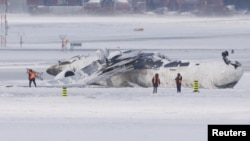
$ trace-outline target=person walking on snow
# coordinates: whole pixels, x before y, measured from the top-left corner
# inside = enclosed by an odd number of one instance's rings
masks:
[[[177,93],[180,93],[181,91],[182,77],[180,73],[178,73],[176,78],[175,78],[177,89]]]
[[[152,80],[153,88],[153,93],[157,93],[157,89],[160,84],[159,74],[157,73],[156,73]]]
[[[35,79],[36,77],[36,73],[31,69],[28,70],[30,71],[27,71],[29,78],[29,87],[31,87],[31,83],[33,82],[33,83],[36,88],[36,83]]]

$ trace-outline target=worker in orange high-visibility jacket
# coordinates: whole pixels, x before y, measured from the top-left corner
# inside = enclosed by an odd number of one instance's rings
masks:
[[[28,73],[27,71],[29,78],[29,87],[31,87],[31,83],[33,82],[33,83],[36,88],[36,80],[35,82],[36,77],[36,73],[31,69],[29,69]]]
[[[157,72],[154,77],[152,79],[153,89],[153,93],[157,93],[157,89],[160,84],[160,80],[159,75]]]

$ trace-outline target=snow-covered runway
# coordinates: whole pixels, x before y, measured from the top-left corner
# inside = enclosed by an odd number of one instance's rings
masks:
[[[84,141],[158,141],[181,141],[185,140],[196,141],[207,141],[207,124],[250,124],[250,93],[249,82],[250,76],[249,49],[250,17],[210,18],[196,18],[150,17],[113,17],[84,17],[33,17],[25,15],[9,15],[9,26],[8,47],[0,49],[0,139],[6,141]],[[159,88],[159,93],[154,95],[151,88],[132,87],[124,88],[112,88],[88,87],[84,88],[74,87],[68,87],[67,92],[68,96],[62,96],[62,87],[44,87],[46,82],[54,78],[45,73],[46,68],[57,62],[80,54],[94,54],[94,50],[102,47],[113,49],[135,49],[150,50],[154,49],[163,53],[171,59],[214,60],[222,60],[221,51],[234,49],[235,53],[228,58],[240,61],[246,70],[238,84],[232,89],[200,89],[200,93],[194,93],[192,88],[183,88],[181,94],[177,94],[175,88]],[[60,34],[66,34],[70,41],[83,42],[83,47],[71,52],[61,52],[61,45]],[[37,80],[37,88],[29,88],[27,79],[26,68],[31,68],[44,72],[44,81]],[[24,33],[24,44],[20,49],[18,33]],[[132,29],[143,26],[145,32],[136,32]],[[119,39],[138,39],[133,41]]]
[[[182,94],[177,94],[175,88],[159,88],[159,93],[154,95],[151,88],[68,88],[68,96],[63,98],[61,88],[1,88],[0,110],[1,138],[8,140],[77,140],[134,140],[144,140],[148,141],[155,140],[181,140],[185,139],[192,140],[206,140],[208,124],[249,124],[249,118],[250,114],[249,103],[250,97],[249,90],[239,89],[200,90],[200,93],[195,93],[190,89],[183,89]],[[249,73],[246,78],[249,79]]]

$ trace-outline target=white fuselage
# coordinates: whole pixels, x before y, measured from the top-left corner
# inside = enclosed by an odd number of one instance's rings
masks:
[[[189,66],[182,66],[184,67],[179,66],[175,67],[167,68],[162,67],[158,69],[150,69],[134,70],[121,74],[115,76],[111,78],[114,86],[119,86],[123,84],[124,85],[126,81],[135,83],[141,86],[148,87],[152,86],[152,79],[155,73],[158,73],[160,78],[161,83],[160,86],[163,87],[176,87],[175,78],[179,72],[181,74],[183,79],[182,84],[183,87],[192,87],[195,80],[199,82],[199,86],[202,88],[223,88],[230,87],[230,83],[237,83],[240,79],[244,72],[242,66],[235,69],[232,65],[228,65],[221,61],[216,62],[190,62]]]
[[[204,88],[231,88],[239,81],[243,74],[243,68],[239,61],[237,65],[225,63],[223,60],[219,61],[171,61],[164,56],[158,53],[146,53],[138,51],[117,51],[110,53],[103,53],[106,51],[98,51],[96,56],[90,56],[86,57],[82,56],[77,56],[56,65],[51,66],[47,71],[49,74],[54,75],[56,80],[61,80],[65,82],[77,85],[81,84],[86,85],[97,84],[107,86],[114,86],[118,87],[131,86],[133,83],[140,86],[147,87],[152,87],[152,79],[155,74],[158,73],[161,81],[160,87],[176,87],[175,78],[179,72],[182,76],[182,87],[193,87],[194,81],[198,81],[199,87]],[[70,80],[64,81],[64,79],[73,79],[74,81]]]

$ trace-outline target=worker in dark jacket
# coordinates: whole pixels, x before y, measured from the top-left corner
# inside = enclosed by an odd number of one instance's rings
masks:
[[[153,93],[157,93],[157,89],[160,84],[159,74],[157,72],[154,77],[152,79],[153,89]]]
[[[182,77],[180,73],[178,73],[176,78],[175,78],[177,89],[177,93],[180,93],[181,91]]]

